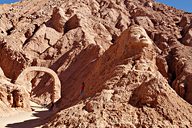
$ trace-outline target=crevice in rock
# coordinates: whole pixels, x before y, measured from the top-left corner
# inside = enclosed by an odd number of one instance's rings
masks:
[[[52,46],[50,43],[50,39],[46,37],[46,33],[44,36],[44,38],[47,42],[50,47]]]
[[[35,23],[35,28],[31,36],[25,40],[25,41],[22,46],[23,48],[27,43],[28,45],[28,43],[37,31],[39,28],[40,27],[36,24]]]
[[[12,31],[15,30],[15,26],[12,27],[6,31],[7,35],[11,35]]]
[[[173,82],[176,78],[176,74],[173,68],[173,63],[172,65],[173,61],[173,57],[171,53],[170,52],[166,59],[167,60],[168,68],[168,78],[169,76],[168,81],[169,85],[172,86]]]
[[[169,85],[173,86],[171,85],[173,85],[173,81],[176,79],[176,75],[175,71],[171,72],[169,70],[169,74],[171,74],[171,76],[169,76],[169,82],[168,80]]]
[[[114,43],[115,43],[116,40],[118,36],[114,34],[113,33],[111,42]]]

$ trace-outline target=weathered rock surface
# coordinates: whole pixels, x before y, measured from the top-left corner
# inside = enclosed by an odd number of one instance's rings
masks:
[[[171,71],[175,78],[172,85],[176,92],[183,98],[190,103],[192,103],[191,83],[192,77],[192,65],[191,67],[192,59],[192,47],[179,45],[180,46],[175,46],[175,47],[171,52],[173,60],[172,63],[172,67]]]
[[[85,74],[80,74],[71,78],[75,79],[77,80],[66,90],[73,93],[68,97],[65,91],[65,94],[59,103],[58,101],[57,107],[64,107],[63,105],[79,100],[78,97],[85,99],[78,104],[70,108],[64,110],[58,113],[57,114],[50,123],[46,124],[46,127],[59,127],[63,126],[70,127],[75,127],[79,126],[84,127],[147,127],[172,127],[181,126],[179,127],[191,126],[191,115],[192,107],[174,92],[174,91],[170,86],[167,81],[160,73],[157,69],[155,58],[157,54],[155,50],[155,46],[147,35],[144,29],[138,26],[131,26],[130,28],[124,31],[113,45],[99,58],[86,68],[91,70]],[[84,88],[83,93],[79,92],[79,96],[75,97],[76,91],[73,86],[83,82],[79,80],[83,80]],[[73,99],[69,98],[73,94]],[[82,79],[78,79],[79,76]],[[86,97],[91,97],[87,99]],[[176,99],[178,100],[171,100]]]
[[[21,72],[26,68],[32,66],[48,67],[57,73],[61,82],[61,99],[57,101],[54,107],[55,113],[52,117],[48,118],[44,127],[131,127],[191,127],[192,123],[191,114],[192,110],[191,103],[192,100],[190,82],[191,84],[191,28],[192,14],[158,3],[152,0],[81,0],[34,0],[32,1],[24,0],[16,4],[6,5],[0,5],[0,66],[4,73],[0,73],[3,78],[0,80],[2,89],[2,103],[0,103],[2,112],[11,111],[9,104],[6,98],[8,94],[4,81],[6,81],[10,87],[18,87],[14,83]],[[54,82],[48,74],[33,72],[27,75],[27,82],[32,83],[32,90],[30,98],[40,104],[46,105],[50,104],[52,99],[50,97],[53,93],[52,89]],[[20,90],[13,93],[17,98],[20,94]],[[15,103],[15,106],[23,106],[19,103]],[[4,80],[7,76],[10,80]],[[18,102],[21,99],[16,98]],[[135,24],[140,26],[133,26]]]
[[[192,29],[191,27],[185,35],[183,39],[182,40],[183,44],[187,45],[188,46],[192,46]]]
[[[25,89],[25,88],[20,85],[16,85],[11,83],[10,80],[3,75],[3,71],[0,73],[2,73],[0,77],[0,103],[1,109],[0,107],[1,117],[6,116],[7,116],[13,113],[18,109],[27,111],[31,111],[30,104],[29,105],[30,98],[29,94]]]
[[[64,32],[64,25],[66,21],[67,21],[65,17],[65,13],[62,8],[57,8],[56,6],[53,10],[52,19],[51,17],[50,23],[53,27],[53,28],[59,32]]]

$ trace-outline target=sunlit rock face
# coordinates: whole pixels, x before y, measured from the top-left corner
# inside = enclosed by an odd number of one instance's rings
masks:
[[[35,66],[48,67],[52,69],[58,76],[61,82],[61,98],[55,104],[56,115],[52,115],[45,120],[38,118],[37,122],[43,123],[49,120],[48,127],[96,127],[100,128],[107,127],[164,127],[192,127],[192,110],[191,105],[182,99],[182,97],[189,102],[191,98],[191,75],[187,74],[191,72],[191,61],[186,61],[181,58],[173,60],[170,55],[174,44],[178,43],[182,45],[190,45],[192,15],[168,6],[160,4],[152,0],[45,0],[22,0],[22,2],[16,4],[0,6],[0,66],[4,72],[0,74],[12,79],[7,81],[3,77],[0,81],[0,113],[7,113],[11,107],[21,109],[29,103],[22,100],[31,100],[42,105],[46,105],[55,99],[53,94],[59,92],[59,88],[55,91],[52,89],[54,82],[50,75],[40,72],[34,72],[26,75],[32,85],[25,84],[32,92],[30,96],[23,95],[28,94],[21,90],[14,92],[15,88],[10,89],[6,87],[18,87],[18,85],[13,83],[21,72],[27,67]],[[36,121],[27,119],[28,121],[19,123],[22,125],[28,123],[36,125]],[[191,52],[184,54],[187,60],[191,60]],[[168,61],[175,64],[173,72],[170,71],[171,67]],[[171,87],[171,85],[181,95],[179,96]],[[159,47],[162,51],[160,55],[157,53]],[[178,54],[182,53],[187,49],[182,49]],[[156,57],[160,58],[156,63]]]
[[[86,70],[80,73],[80,75],[76,76],[71,76],[71,78],[68,82],[66,81],[65,80],[66,85],[65,88],[67,89],[63,89],[63,97],[69,97],[73,95],[73,98],[79,98],[81,85],[83,83],[85,83],[85,85],[92,85],[90,86],[85,86],[85,91],[87,91],[88,92],[84,94],[86,98],[87,97],[94,95],[97,91],[102,89],[105,85],[102,84],[105,83],[112,77],[111,74],[118,72],[119,69],[115,67],[126,67],[126,70],[132,70],[149,71],[149,72],[158,70],[157,69],[155,59],[156,58],[156,54],[155,47],[145,31],[142,26],[133,25],[124,31],[113,45],[100,57],[94,60],[86,66]],[[75,84],[74,82],[70,80],[72,79],[76,79]],[[77,87],[80,89],[75,89],[75,87]],[[100,78],[100,81],[96,80]],[[114,68],[109,68],[109,67],[113,67]],[[120,70],[124,70],[122,69],[120,68]],[[69,90],[70,88],[70,91],[66,91]],[[123,72],[125,71],[120,71]]]
[[[135,25],[134,25],[130,27],[129,26],[128,32],[129,32],[128,36],[128,40],[127,42],[132,45],[147,47],[147,46],[152,45],[152,41],[147,34],[143,27]]]
[[[68,90],[63,93],[61,100],[57,103],[57,107],[64,110],[58,113],[61,117],[56,116],[51,123],[45,124],[48,126],[56,126],[53,122],[58,122],[64,125],[66,125],[71,122],[71,118],[73,118],[73,126],[77,126],[78,122],[77,116],[78,118],[81,114],[81,118],[84,122],[88,122],[92,121],[93,126],[100,127],[113,127],[118,126],[135,127],[139,126],[150,127],[151,125],[149,121],[153,122],[154,127],[158,126],[165,127],[177,125],[185,121],[184,125],[191,126],[190,123],[191,118],[188,114],[192,109],[189,104],[188,104],[180,98],[178,96],[170,86],[167,81],[158,70],[156,63],[156,59],[157,55],[156,48],[152,41],[141,26],[134,25],[122,32],[122,33],[114,44],[99,57],[84,68],[84,71],[80,72],[78,76],[74,76],[70,79],[75,79],[75,82],[68,80]],[[165,123],[159,120],[161,118],[166,116],[169,119],[173,119],[174,123],[170,122]],[[62,109],[67,105],[71,106],[71,101],[78,102],[82,100],[80,103],[67,109]],[[90,124],[81,123],[83,127],[86,127]],[[61,118],[65,116],[65,121],[64,123]],[[182,114],[182,118],[175,118]],[[110,115],[115,111],[115,116]],[[140,118],[144,121],[139,122]],[[187,109],[183,108],[185,105]],[[98,123],[98,119],[101,123]],[[171,100],[176,99],[178,100]]]
[[[109,54],[113,54],[113,59],[118,59],[122,58],[123,59],[128,59],[136,62],[143,63],[150,63],[155,66],[151,66],[152,69],[156,68],[155,64],[156,62],[156,58],[158,49],[154,44],[152,40],[150,39],[145,30],[143,27],[137,25],[133,25],[131,26],[123,32],[117,40],[114,46],[111,46],[111,49],[113,49],[114,52],[110,52]],[[109,52],[110,50],[110,49],[108,50]],[[120,61],[122,60],[118,60]]]

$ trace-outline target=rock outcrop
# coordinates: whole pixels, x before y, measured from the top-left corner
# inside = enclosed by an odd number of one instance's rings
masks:
[[[187,45],[188,46],[192,46],[192,39],[191,41],[192,37],[192,28],[190,28],[187,32],[182,40],[183,44]]]
[[[190,82],[191,84],[191,38],[192,14],[156,2],[152,0],[74,0],[68,1],[64,0],[23,0],[15,4],[5,5],[0,5],[0,65],[2,72],[0,69],[0,87],[1,91],[0,112],[11,111],[13,106],[19,109],[30,109],[28,102],[30,100],[42,105],[47,105],[54,101],[55,105],[54,113],[43,121],[39,120],[40,124],[33,124],[38,126],[42,125],[45,127],[154,127],[192,127],[192,121],[191,114],[192,110],[191,103],[192,100]],[[27,68],[32,66],[39,67],[43,67],[43,71],[47,72],[44,68],[49,68],[51,72],[55,72],[59,76],[55,82],[60,78],[61,84],[61,98],[50,98],[55,92],[60,95],[60,90],[53,91],[54,79],[51,79],[51,75],[40,72],[32,72],[28,74],[33,68]],[[17,84],[21,73],[29,80],[25,83]],[[25,68],[26,72],[22,73]],[[32,88],[27,89],[26,86]]]
[[[51,17],[50,23],[53,27],[53,28],[59,32],[63,33],[64,31],[64,25],[67,20],[65,17],[65,13],[62,8],[57,8],[56,6],[53,10],[52,19]]]
[[[192,75],[191,59],[192,57],[192,48],[188,46],[187,46],[178,45],[174,47],[171,52],[172,56],[171,70],[173,75],[173,77],[175,77],[174,81],[173,81],[172,85],[176,92],[183,98],[190,103],[192,103],[191,85]]]
[[[59,108],[65,107],[65,104],[78,100],[78,97],[85,99],[85,100],[74,106],[60,112],[53,118],[51,122],[46,125],[48,127],[59,127],[64,125],[66,127],[77,127],[75,126],[90,127],[94,126],[97,127],[159,127],[191,126],[191,115],[192,107],[176,94],[167,81],[160,73],[156,65],[156,59],[157,54],[155,50],[155,46],[142,27],[136,26],[132,26],[123,32],[114,44],[99,58],[87,67],[87,70],[92,69],[86,74],[80,74],[73,78],[77,80],[67,91],[73,92],[73,98],[76,98],[75,94],[77,94],[77,99],[67,99],[67,94],[63,95],[60,102],[57,104]],[[76,92],[73,86],[79,86],[75,83],[81,83],[80,80],[83,81],[85,86],[83,92],[78,94]],[[171,99],[177,99],[176,101]]]
[[[11,83],[10,79],[6,78],[3,74],[3,70],[2,73],[0,76],[0,103],[1,109],[0,107],[1,117],[6,116],[8,116],[15,112],[16,112],[17,108],[19,110],[31,111],[30,102],[29,104],[30,99],[30,95],[29,94],[23,86],[14,84]]]

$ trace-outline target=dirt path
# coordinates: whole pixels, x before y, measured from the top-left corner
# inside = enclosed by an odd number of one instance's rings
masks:
[[[31,102],[31,107],[35,110],[31,112],[24,112],[22,111],[10,116],[6,117],[0,117],[0,128],[30,128],[39,127],[37,126],[41,125],[42,121],[50,114],[51,114],[48,109],[37,104],[33,102]]]

